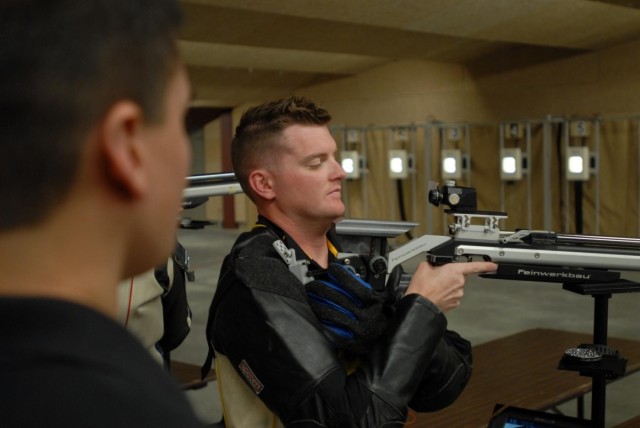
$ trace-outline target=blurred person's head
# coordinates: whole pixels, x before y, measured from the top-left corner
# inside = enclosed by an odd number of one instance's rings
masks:
[[[174,39],[182,17],[177,2],[172,0],[3,0],[0,6],[0,120],[0,232],[36,224],[44,220],[67,196],[80,168],[86,140],[117,102],[129,102],[141,109],[144,125],[160,125],[165,119],[167,89],[181,67]]]

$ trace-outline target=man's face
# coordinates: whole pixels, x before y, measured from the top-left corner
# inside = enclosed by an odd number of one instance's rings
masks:
[[[150,211],[145,230],[155,235],[143,237],[149,246],[163,250],[164,256],[168,255],[175,244],[177,221],[185,180],[191,160],[191,146],[185,130],[185,116],[191,96],[191,89],[184,67],[180,66],[169,82],[164,99],[164,117],[160,123],[147,125],[146,138],[147,155],[149,160],[151,196]]]
[[[282,134],[281,149],[273,163],[274,187],[276,195],[275,202],[280,210],[289,216],[298,220],[318,222],[332,222],[344,215],[345,207],[341,197],[341,182],[344,178],[345,174],[340,164],[335,158],[336,144],[326,126],[292,125],[285,129]]]

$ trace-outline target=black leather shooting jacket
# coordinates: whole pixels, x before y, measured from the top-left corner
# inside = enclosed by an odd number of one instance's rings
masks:
[[[405,296],[397,303],[395,313],[386,329],[374,344],[372,353],[356,362],[346,362],[324,335],[322,327],[308,303],[304,288],[272,246],[274,240],[283,239],[289,248],[296,248],[298,260],[307,256],[283,232],[267,221],[266,225],[241,235],[223,264],[217,289],[211,307],[207,329],[208,340],[217,357],[227,360],[252,391],[286,427],[403,427],[410,407],[419,412],[435,411],[450,404],[459,396],[471,374],[471,348],[469,343],[454,332],[446,330],[447,322],[443,313],[431,302],[416,294]],[[223,408],[237,404],[222,397]],[[248,407],[241,412],[254,411]]]

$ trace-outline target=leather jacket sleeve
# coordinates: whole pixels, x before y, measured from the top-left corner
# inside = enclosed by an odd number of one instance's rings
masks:
[[[427,392],[426,384],[437,377],[441,359],[448,361],[449,354],[443,350],[442,340],[446,329],[446,318],[432,303],[417,295],[406,296],[399,302],[394,316],[386,329],[374,345],[371,354],[359,363],[355,371],[348,373],[336,352],[323,334],[322,328],[307,302],[303,287],[280,260],[265,258],[247,260],[237,259],[235,268],[223,271],[216,298],[216,309],[213,314],[211,339],[216,353],[224,354],[261,399],[289,427],[402,427],[406,419],[408,406],[421,387]],[[252,269],[258,264],[262,267],[258,270]],[[439,357],[430,365],[434,355]]]
[[[431,361],[427,362],[427,368],[417,390],[409,404],[412,409],[419,412],[431,412],[443,409],[454,402],[464,389],[472,374],[472,351],[470,343],[455,332],[447,330],[437,348]]]

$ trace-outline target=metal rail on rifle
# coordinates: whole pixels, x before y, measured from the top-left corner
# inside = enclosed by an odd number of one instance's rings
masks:
[[[606,236],[559,234],[551,231],[536,230],[500,231],[499,222],[507,217],[506,213],[481,211],[477,210],[476,193],[475,189],[450,183],[440,189],[433,184],[429,192],[429,202],[437,206],[441,204],[450,207],[446,211],[456,219],[449,227],[450,236],[438,236],[426,235],[415,239],[389,252],[387,272],[391,272],[394,267],[422,253],[426,254],[427,260],[434,264],[475,260],[487,260],[498,264],[498,272],[481,276],[499,279],[570,283],[605,283],[619,280],[622,271],[640,271],[640,239]]]
[[[188,209],[193,208],[207,201],[210,196],[221,196],[242,193],[242,189],[236,178],[234,173],[213,173],[209,174],[204,174],[194,175],[187,177],[187,186],[183,192],[183,208]]]

